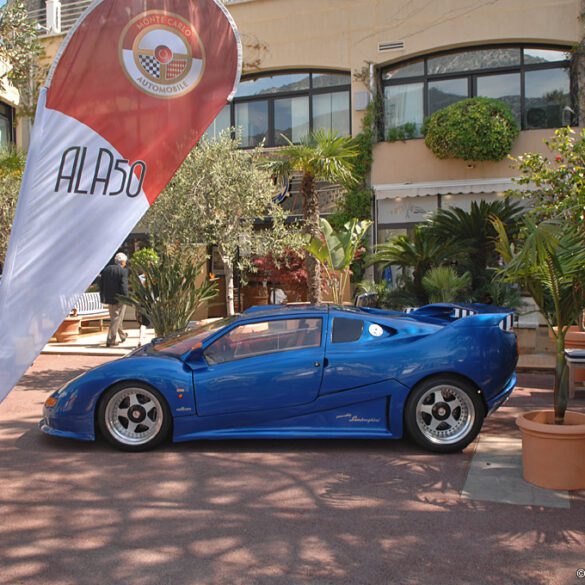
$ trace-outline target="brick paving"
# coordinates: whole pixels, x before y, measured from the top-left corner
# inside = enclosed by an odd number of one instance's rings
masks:
[[[228,441],[167,445],[153,453],[125,454],[111,450],[105,443],[87,444],[44,437],[35,427],[46,395],[78,372],[111,359],[106,357],[42,355],[0,409],[0,585],[82,585],[109,584],[152,585],[284,585],[407,584],[566,585],[579,583],[575,570],[585,566],[585,492],[572,492],[569,510],[468,500],[460,496],[476,446],[449,457],[424,453],[405,441]],[[513,419],[519,411],[550,404],[551,377],[542,375],[521,375],[521,387],[498,413],[486,422],[482,437],[519,437]],[[585,395],[579,394],[573,408],[585,411]]]

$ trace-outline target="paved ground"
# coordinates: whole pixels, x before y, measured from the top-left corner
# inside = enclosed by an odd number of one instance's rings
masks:
[[[81,334],[72,341],[61,343],[54,341],[49,342],[42,351],[42,354],[63,355],[74,355],[118,357],[123,356],[140,345],[150,342],[155,335],[154,329],[149,329],[143,328],[141,332],[138,327],[126,323],[125,328],[127,338],[124,342],[112,347],[107,347],[106,343],[107,339],[107,330]]]
[[[84,356],[41,356],[15,392],[0,406],[0,585],[63,585],[128,584],[133,585],[364,584],[462,585],[577,584],[576,570],[585,566],[585,493],[571,493],[569,509],[514,505],[473,500],[460,497],[476,445],[459,454],[444,457],[423,453],[406,442],[285,441],[281,442],[247,441],[170,445],[154,453],[128,455],[113,451],[103,443],[85,444],[46,438],[35,429],[46,393],[86,368],[108,359]],[[512,418],[520,410],[550,402],[549,376],[522,376],[523,388],[484,427],[485,438],[518,437]],[[582,393],[574,405],[583,410],[585,399]]]

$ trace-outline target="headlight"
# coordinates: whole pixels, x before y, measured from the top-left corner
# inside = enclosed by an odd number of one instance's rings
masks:
[[[77,380],[82,377],[85,373],[85,372],[81,374],[70,380],[66,383],[59,389],[51,394],[46,400],[44,404],[45,408],[54,408],[57,404],[60,398],[68,391],[70,386]]]
[[[57,404],[59,399],[54,396],[51,396],[46,399],[44,406],[47,408],[54,408]]]

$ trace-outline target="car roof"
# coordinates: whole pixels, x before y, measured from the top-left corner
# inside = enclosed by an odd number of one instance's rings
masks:
[[[299,304],[277,305],[260,305],[251,307],[247,309],[239,315],[239,319],[267,317],[278,317],[290,315],[305,314],[326,314],[329,310],[329,305],[322,304],[318,305],[314,305],[306,303],[297,303]]]
[[[364,311],[362,308],[353,306],[343,306],[331,304],[322,304],[294,303],[296,304],[278,305],[262,305],[250,307],[238,316],[238,320],[253,318],[266,318],[270,317],[277,318],[302,314],[324,315],[332,312],[359,315],[363,317],[371,317],[368,311]],[[384,317],[390,316],[385,313]]]

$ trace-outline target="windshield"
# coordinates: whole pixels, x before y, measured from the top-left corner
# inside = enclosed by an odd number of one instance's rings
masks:
[[[236,317],[228,317],[172,334],[168,336],[161,341],[153,344],[153,350],[170,354],[180,356],[199,347],[201,343],[216,331],[235,321]]]

